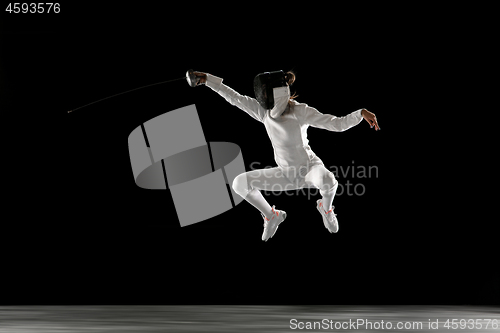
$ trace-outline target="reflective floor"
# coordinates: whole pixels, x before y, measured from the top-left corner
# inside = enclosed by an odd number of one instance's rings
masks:
[[[0,306],[0,333],[77,332],[260,332],[283,332],[306,331],[330,332],[355,330],[359,332],[377,331],[398,332],[451,332],[455,331],[470,332],[500,332],[500,307],[460,306]],[[445,323],[449,319],[450,328],[445,327]]]

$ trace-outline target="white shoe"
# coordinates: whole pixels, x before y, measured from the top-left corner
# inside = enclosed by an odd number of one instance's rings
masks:
[[[281,223],[285,220],[287,215],[285,211],[277,210],[275,210],[275,206],[272,207],[273,216],[268,220],[262,213],[262,215],[264,219],[264,230],[262,236],[262,241],[266,241],[270,238],[272,238],[276,231],[280,223]]]
[[[337,215],[333,213],[333,207],[327,212],[323,209],[322,200],[320,199],[318,200],[317,201],[317,208],[323,218],[323,222],[326,229],[327,228],[330,232],[331,233],[337,233],[339,228],[338,222],[336,216]]]

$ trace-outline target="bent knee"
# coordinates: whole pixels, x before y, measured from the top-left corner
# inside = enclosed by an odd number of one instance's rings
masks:
[[[328,172],[323,175],[322,180],[321,190],[328,192],[336,188],[338,184],[338,182],[332,172]]]
[[[232,185],[233,190],[238,194],[243,197],[247,192],[248,194],[249,188],[247,182],[247,178],[246,173],[242,173],[234,178]]]

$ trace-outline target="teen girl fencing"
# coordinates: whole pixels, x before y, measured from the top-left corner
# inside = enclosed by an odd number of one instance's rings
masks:
[[[235,178],[232,186],[235,192],[260,211],[264,220],[264,230],[262,236],[262,240],[266,241],[274,235],[278,227],[287,217],[286,212],[270,206],[260,191],[281,191],[312,187],[319,188],[322,198],[316,201],[316,207],[321,215],[325,227],[332,233],[336,233],[339,228],[337,219],[334,213],[332,204],[338,184],[332,172],[327,169],[320,158],[311,150],[307,137],[307,130],[309,126],[331,131],[342,132],[360,123],[363,118],[376,130],[380,129],[374,114],[365,109],[359,109],[344,117],[338,117],[328,114],[323,114],[306,104],[295,101],[295,96],[291,96],[289,87],[295,80],[295,75],[291,72],[276,71],[263,73],[256,76],[254,80],[254,87],[256,98],[241,95],[222,83],[223,79],[206,73],[194,72],[198,80],[198,84],[204,84],[219,94],[231,104],[244,111],[256,120],[264,124],[274,150],[274,155],[277,166],[269,169],[255,170],[241,174]]]

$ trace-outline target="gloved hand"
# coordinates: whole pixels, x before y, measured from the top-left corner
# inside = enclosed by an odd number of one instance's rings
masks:
[[[198,72],[196,72],[190,69],[186,73],[186,78],[188,83],[191,87],[195,87],[201,84],[205,84],[206,82],[206,73]]]
[[[201,84],[205,84],[206,83],[206,79],[207,79],[206,73],[198,72],[194,72],[192,73],[196,75],[196,77],[200,78],[198,83],[197,85]]]

